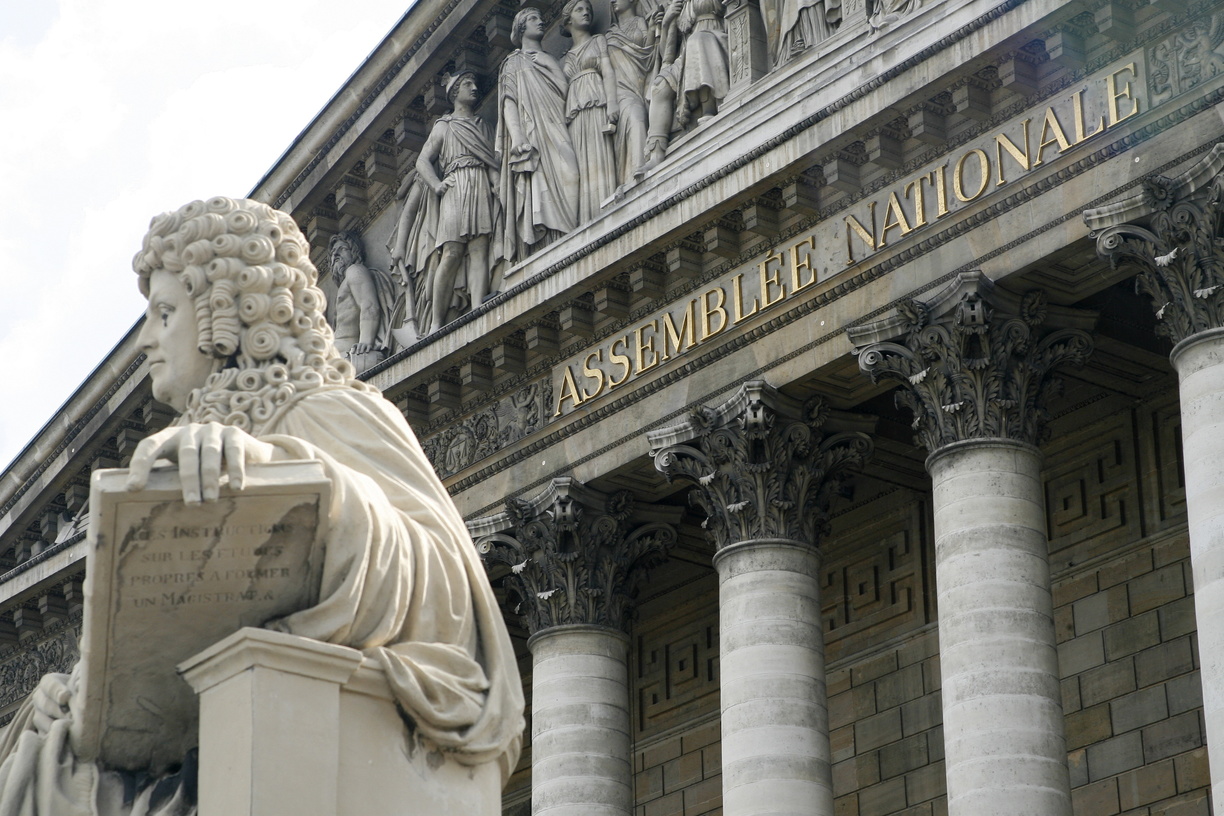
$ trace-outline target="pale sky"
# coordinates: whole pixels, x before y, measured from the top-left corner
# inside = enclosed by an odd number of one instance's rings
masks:
[[[198,198],[246,195],[412,4],[412,0],[359,0],[342,3],[305,0],[0,0],[0,367],[0,471],[7,466],[135,323],[145,307],[129,265],[152,216]]]

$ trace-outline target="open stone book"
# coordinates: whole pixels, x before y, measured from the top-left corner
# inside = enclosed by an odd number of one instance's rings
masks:
[[[259,626],[317,603],[331,486],[320,464],[312,462],[279,462],[248,467],[246,487],[239,493],[223,484],[219,501],[189,507],[183,502],[177,467],[155,468],[144,491],[126,490],[127,469],[98,470],[92,480],[81,675],[78,756],[116,769],[162,771],[180,762],[198,740],[198,705],[192,689],[178,676],[175,666],[242,627]]]

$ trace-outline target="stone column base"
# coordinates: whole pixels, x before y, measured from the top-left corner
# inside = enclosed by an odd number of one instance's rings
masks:
[[[244,628],[180,665],[179,670],[198,695],[200,703],[199,816],[340,816],[344,814],[398,814],[410,810],[435,816],[497,816],[500,812],[500,772],[495,762],[468,768],[411,735],[398,711],[381,669],[358,650],[267,630]]]

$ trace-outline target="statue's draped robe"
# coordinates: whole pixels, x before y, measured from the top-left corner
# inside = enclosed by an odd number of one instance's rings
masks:
[[[463,523],[402,416],[380,395],[347,386],[314,389],[271,418],[255,435],[275,446],[277,458],[320,460],[334,487],[319,604],[268,624],[269,628],[361,649],[381,664],[397,701],[415,725],[416,732],[464,764],[499,763],[505,780],[517,762],[523,729],[521,684],[511,644],[478,556]],[[0,816],[135,816],[191,813],[175,780],[145,782],[136,787],[134,803],[123,803],[122,778],[74,758],[68,743],[69,718],[57,720],[44,736],[27,727],[32,716],[28,702],[0,741]]]
[[[604,131],[608,124],[608,104],[616,105],[616,100],[606,100],[601,65],[608,57],[608,45],[603,35],[593,35],[581,43],[577,43],[565,54],[562,65],[569,80],[566,103],[566,120],[580,170],[578,223],[584,223],[600,215],[602,203],[611,197],[617,185],[618,173],[613,145],[613,135]]]
[[[778,68],[789,60],[796,52],[804,48],[809,48],[835,33],[841,20],[841,0],[765,0],[761,6],[766,29],[769,35],[771,64]]]
[[[502,65],[498,86],[499,113],[495,149],[501,159],[500,198],[506,213],[505,251],[512,262],[523,260],[534,248],[571,231],[577,225],[579,174],[578,162],[566,127],[566,86],[537,60],[552,58],[541,52],[526,53],[520,49],[508,55]],[[509,103],[516,105],[524,140],[535,148],[530,155],[512,156],[514,144],[506,122],[506,108]]]
[[[612,27],[605,35],[612,64],[616,73],[619,117],[615,140],[619,182],[623,184],[632,180],[635,171],[645,160],[645,150],[648,121],[648,114],[645,99],[647,90],[646,81],[653,68],[655,49],[648,25],[642,17],[634,16],[624,23]]]

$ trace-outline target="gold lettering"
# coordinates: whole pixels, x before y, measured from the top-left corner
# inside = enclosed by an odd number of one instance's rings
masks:
[[[564,402],[568,399],[572,401],[575,409],[581,405],[583,401],[581,397],[574,377],[572,371],[568,365],[564,369],[563,381],[555,412],[553,416],[554,418],[561,415]]]
[[[1104,131],[1106,127],[1104,114],[1099,118],[1096,124],[1096,130],[1091,134],[1086,134],[1083,101],[1082,97],[1085,89],[1080,89],[1072,95],[1074,115],[1075,139],[1074,145],[1078,145],[1087,139]]]
[[[937,203],[937,212],[936,219],[941,218],[949,214],[947,194],[946,163],[936,168],[933,172],[933,177],[932,186],[936,189]]]
[[[724,290],[719,286],[706,291],[701,297],[702,317],[702,333],[701,342],[705,342],[709,338],[722,332],[728,326],[728,316],[726,311],[723,307],[726,298]],[[717,329],[711,329],[711,314],[719,314],[720,322]],[[711,294],[715,294],[719,297],[717,303],[711,307],[710,298]]]
[[[661,360],[666,361],[672,357],[671,348],[678,354],[696,346],[696,340],[695,334],[696,328],[696,300],[690,300],[685,310],[681,325],[677,328],[670,312],[665,312],[662,318],[664,333]]]
[[[760,309],[766,309],[786,298],[788,293],[785,284],[779,281],[780,267],[783,262],[783,256],[779,253],[770,254],[764,261],[759,263],[760,285]],[[770,286],[776,286],[780,290],[777,296],[771,298]],[[767,272],[768,264],[777,262],[779,268],[775,268],[771,274]]]
[[[1032,164],[1033,168],[1043,163],[1043,153],[1045,148],[1056,143],[1059,147],[1059,153],[1068,150],[1071,146],[1052,108],[1047,108],[1043,125],[1039,137],[1037,155]],[[1077,110],[1077,126],[1082,126],[1082,111]]]
[[[800,241],[790,247],[792,294],[816,283],[816,275],[811,266],[811,258],[809,254],[800,262],[799,249],[805,243],[810,245],[811,249],[815,251],[815,236],[811,235]],[[805,282],[801,282],[800,270],[805,268],[809,271],[809,279]]]
[[[583,401],[591,400],[598,396],[604,391],[606,384],[604,372],[600,369],[591,367],[591,360],[594,359],[599,362],[602,362],[602,348],[587,355],[583,363],[583,375],[589,379],[595,380],[597,385],[593,391],[583,390]]]
[[[1125,71],[1137,76],[1135,63],[1133,62],[1106,76],[1109,117],[1109,126],[1111,127],[1139,112],[1139,100],[1132,96],[1130,80],[1127,80],[1121,91],[1117,90],[1116,78]],[[1125,114],[1120,114],[1117,102],[1122,98],[1126,98],[1132,101],[1131,110]]]
[[[747,318],[757,313],[760,309],[760,305],[759,298],[753,297],[752,310],[744,314],[743,307],[742,281],[743,273],[738,273],[733,277],[732,282],[735,317],[734,323],[737,324]]]
[[[654,337],[647,338],[643,336],[646,331],[658,331],[658,319],[646,323],[634,330],[636,341],[636,365],[635,376],[656,367],[659,363],[658,356],[654,349]],[[650,362],[646,363],[648,352],[651,356]]]
[[[875,212],[876,202],[872,201],[869,205],[871,228],[869,232],[854,216],[845,216],[847,247],[847,266],[855,263],[851,238],[852,232],[857,233],[861,240],[874,252],[877,248],[875,236]]]
[[[888,229],[899,228],[901,238],[912,231],[898,198],[895,192],[891,192],[888,199],[883,224],[878,243],[880,247],[886,246]]]
[[[1022,123],[1024,152],[1006,135],[1002,133],[996,134],[995,139],[996,173],[996,186],[1003,186],[1006,182],[1003,173],[1003,152],[1006,151],[1023,170],[1030,171],[1032,164],[1030,153],[1029,140],[1031,119],[1025,119]]]
[[[955,167],[953,181],[953,190],[958,199],[963,202],[971,202],[983,194],[989,184],[990,169],[988,156],[984,151],[975,147],[960,157]],[[964,180],[963,167],[965,162],[969,157],[974,155],[978,157],[980,168],[980,184],[978,188],[972,195],[966,196],[963,188]]]
[[[628,355],[624,354],[618,354],[616,350],[618,344],[624,344],[627,348],[629,339],[628,335],[623,335],[615,340],[611,345],[609,351],[609,363],[622,367],[622,375],[618,378],[609,377],[608,382],[608,387],[611,388],[618,386],[628,380],[631,372],[631,361]]]
[[[913,225],[915,229],[926,225],[925,204],[924,192],[922,188],[922,182],[930,179],[930,173],[907,184],[903,189],[903,197],[908,200],[912,189],[915,206],[915,221]]]

